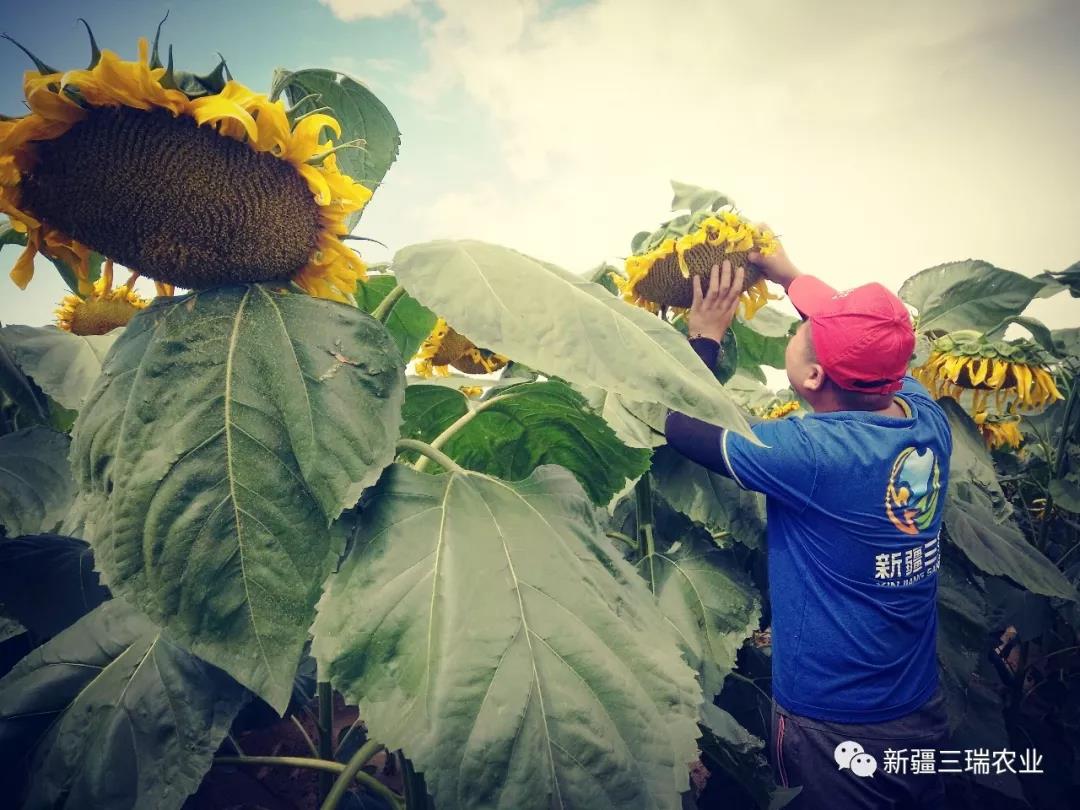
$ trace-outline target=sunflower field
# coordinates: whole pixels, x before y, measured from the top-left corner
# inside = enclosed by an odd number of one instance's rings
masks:
[[[753,420],[802,417],[806,404],[767,386],[763,367],[783,368],[785,347],[798,322],[769,303],[779,296],[751,273],[719,368],[706,369],[685,338],[691,274],[776,243],[718,191],[673,182],[672,218],[629,239],[625,263],[577,274],[503,246],[462,239],[403,246],[381,267],[363,262],[362,211],[397,158],[401,136],[390,112],[366,86],[333,70],[278,70],[266,95],[235,81],[224,62],[204,76],[178,69],[159,32],[130,62],[92,41],[87,69],[55,69],[36,57],[23,82],[28,114],[0,120],[0,240],[17,296],[46,258],[70,287],[52,325],[0,327],[0,793],[26,808],[779,808],[799,792],[775,786],[768,763],[770,629],[764,500],[666,448],[662,425],[670,408],[748,435]],[[951,807],[1071,807],[1080,772],[1080,329],[1051,330],[1025,312],[1032,300],[1060,293],[1080,297],[1080,265],[1032,278],[970,258],[915,272],[899,291],[914,313],[919,342],[910,367],[949,412],[954,438],[939,587],[939,658],[956,748],[1039,750],[1045,776],[963,773],[947,780]],[[138,277],[154,282],[152,301],[134,290]]]

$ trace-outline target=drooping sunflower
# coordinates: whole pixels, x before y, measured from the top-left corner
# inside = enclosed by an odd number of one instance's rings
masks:
[[[339,137],[342,127],[334,117],[320,112],[297,117],[283,105],[232,80],[224,64],[206,78],[178,72],[161,65],[156,40],[152,60],[143,37],[137,61],[123,61],[112,51],[95,49],[88,69],[60,72],[35,59],[38,70],[25,73],[24,92],[29,115],[0,122],[0,208],[27,237],[27,245],[10,275],[24,289],[33,275],[33,256],[39,252],[66,262],[75,270],[82,295],[92,294],[88,257],[93,250],[159,282],[193,290],[231,282],[291,281],[312,295],[346,302],[366,273],[365,264],[340,238],[347,234],[346,216],[362,209],[373,192],[338,170],[335,151],[348,145],[322,139],[326,129]]]
[[[1004,417],[990,414],[985,411],[975,413],[973,418],[988,448],[995,449],[1006,447],[1019,448],[1023,441],[1023,437],[1019,427],[1019,420],[1014,417]]]
[[[102,275],[94,284],[91,293],[85,297],[75,294],[67,295],[56,310],[57,327],[76,335],[101,335],[121,326],[125,326],[138,311],[148,306],[149,302],[132,289],[136,273],[123,285],[113,288],[113,263],[106,260]],[[159,288],[159,293],[171,294],[171,290]]]
[[[450,365],[460,371],[471,374],[481,374],[493,372],[503,368],[510,359],[489,350],[479,348],[465,337],[450,327],[443,318],[438,318],[435,325],[416,353],[416,373],[420,376],[429,378],[436,374],[440,376],[449,376]]]
[[[1040,408],[1063,397],[1057,388],[1040,348],[1030,340],[1022,339],[1008,341],[990,339],[974,330],[961,330],[940,337],[933,341],[929,358],[923,365],[913,370],[913,375],[928,388],[935,397],[950,397],[959,401],[966,392],[972,392],[970,413],[975,414],[985,411],[992,395],[995,410],[1002,415],[1013,408],[1020,411],[1028,411]]]
[[[625,277],[615,272],[608,274],[625,300],[655,313],[664,305],[675,314],[687,311],[693,299],[692,275],[703,276],[702,290],[706,290],[712,267],[729,258],[733,269],[741,265],[745,270],[744,289],[740,302],[744,317],[749,319],[771,299],[781,298],[768,292],[764,278],[748,261],[748,253],[755,250],[767,256],[776,249],[777,242],[770,230],[758,228],[730,208],[718,211],[700,211],[683,224],[669,223],[647,237],[626,261]]]

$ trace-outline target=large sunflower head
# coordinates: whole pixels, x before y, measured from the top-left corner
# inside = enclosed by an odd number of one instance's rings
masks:
[[[132,280],[114,289],[112,261],[108,261],[99,280],[94,283],[91,293],[85,297],[74,294],[64,297],[56,311],[57,327],[76,335],[101,335],[127,324],[138,311],[146,307],[150,303],[131,288]]]
[[[959,401],[966,391],[971,393],[971,414],[984,412],[992,396],[997,413],[1004,413],[1009,410],[1029,411],[1040,408],[1063,397],[1057,388],[1040,348],[1031,341],[1024,339],[1006,341],[991,339],[973,330],[962,330],[939,337],[932,343],[930,355],[924,364],[913,370],[913,375],[937,397],[950,397]]]
[[[973,418],[986,445],[990,449],[1007,448],[1005,447],[1019,448],[1023,441],[1023,437],[1019,428],[1019,419],[1015,416],[1004,416],[988,414],[985,410],[974,414]]]
[[[283,104],[233,81],[223,63],[210,76],[198,77],[173,71],[161,65],[156,47],[151,61],[147,39],[141,39],[137,61],[122,61],[113,51],[99,51],[89,69],[58,72],[41,63],[24,77],[24,93],[30,113],[22,118],[0,121],[0,207],[27,235],[27,245],[10,276],[23,289],[32,277],[36,252],[68,262],[76,270],[82,294],[90,294],[89,256],[91,249],[161,283],[196,289],[232,282],[291,281],[313,295],[346,301],[367,270],[357,255],[342,243],[348,215],[363,208],[372,192],[339,171],[334,150],[357,143],[336,145],[325,134],[341,135],[339,121],[323,112],[295,117]]]
[[[481,374],[493,372],[502,368],[509,362],[509,358],[478,347],[448,325],[444,319],[438,318],[431,332],[417,351],[415,370],[419,376],[429,378],[436,374],[440,376],[450,376],[449,366],[469,374]]]
[[[770,294],[760,273],[748,262],[748,254],[754,250],[768,256],[778,246],[775,237],[768,229],[760,229],[729,208],[716,211],[700,211],[684,222],[674,220],[648,236],[626,261],[624,277],[616,273],[609,274],[625,300],[656,313],[664,306],[674,313],[684,312],[691,306],[693,294],[692,275],[704,276],[703,290],[707,285],[712,267],[729,258],[733,268],[742,265],[745,269],[744,291],[740,303],[745,318],[751,318],[771,298],[780,298]]]

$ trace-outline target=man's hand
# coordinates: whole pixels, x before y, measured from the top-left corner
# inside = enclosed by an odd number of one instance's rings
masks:
[[[764,256],[755,250],[748,254],[749,261],[757,267],[768,280],[783,286],[785,290],[801,273],[789,259],[782,245],[777,240],[777,248],[770,256]],[[756,227],[760,230],[771,230],[766,223],[756,223]]]
[[[701,276],[695,274],[692,278],[693,296],[691,307],[688,316],[688,328],[691,336],[698,334],[721,342],[733,319],[743,287],[745,272],[741,266],[732,272],[730,260],[724,259],[722,268],[718,265],[713,265],[707,292],[703,294],[701,287]]]

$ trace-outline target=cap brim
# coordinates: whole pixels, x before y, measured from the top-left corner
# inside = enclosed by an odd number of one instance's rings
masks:
[[[804,274],[797,277],[787,288],[787,294],[791,302],[804,318],[811,317],[826,308],[826,302],[830,301],[836,294],[836,290],[816,277]]]

